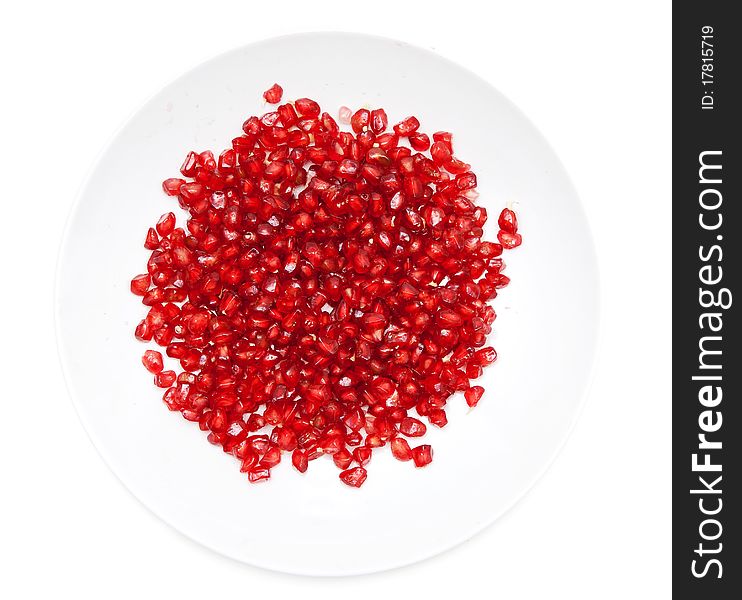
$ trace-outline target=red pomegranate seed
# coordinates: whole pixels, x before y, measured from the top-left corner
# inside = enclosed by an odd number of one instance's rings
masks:
[[[360,446],[355,448],[352,455],[354,460],[362,467],[366,466],[371,459],[372,455],[372,449],[369,447]]]
[[[270,88],[263,93],[263,97],[265,101],[272,104],[276,104],[280,102],[282,98],[283,92],[283,88],[275,82]]]
[[[394,125],[394,129],[395,133],[401,137],[408,136],[413,133],[419,128],[420,124],[417,118],[413,116],[411,116]]]
[[[400,431],[405,435],[411,437],[416,437],[423,436],[426,432],[426,427],[424,423],[412,417],[405,417],[400,424]]]
[[[487,348],[483,348],[475,352],[472,357],[472,362],[481,366],[486,366],[494,362],[497,358],[497,354],[494,348],[489,347]]]
[[[149,228],[147,235],[145,240],[144,247],[149,250],[154,250],[158,248],[160,241],[156,231],[154,228]]]
[[[484,392],[484,388],[480,386],[473,386],[464,392],[465,399],[469,407],[475,407],[478,403],[482,396]]]
[[[292,464],[298,471],[302,473],[306,472],[308,465],[308,461],[306,453],[304,450],[297,449],[292,452]]]
[[[155,385],[162,388],[168,388],[174,384],[176,380],[176,373],[170,369],[166,371],[162,371],[156,374],[155,375]]]
[[[404,461],[408,461],[412,459],[412,452],[408,442],[403,438],[394,438],[391,443],[391,450],[393,455],[397,460]]]
[[[331,456],[336,466],[342,470],[347,469],[350,465],[353,459],[353,457],[349,451],[345,449],[342,449]]]
[[[411,450],[413,460],[416,467],[423,467],[427,465],[432,462],[432,447],[429,445],[423,445],[416,447]]]
[[[277,438],[277,443],[279,448],[284,451],[290,451],[294,450],[297,446],[297,437],[293,430],[286,428],[282,428],[278,431]]]
[[[151,279],[149,274],[141,274],[134,277],[131,281],[130,288],[132,293],[136,295],[143,296],[146,294],[150,286]]]
[[[178,178],[172,178],[166,179],[163,183],[163,189],[167,195],[172,196],[178,195],[181,186],[186,183],[184,179]]]
[[[260,460],[260,465],[268,469],[273,467],[280,463],[281,457],[281,449],[274,446],[270,446],[266,451],[261,461]],[[226,421],[225,425],[220,428],[222,429],[226,428]],[[212,420],[212,429],[214,429],[214,425]]]
[[[299,98],[294,102],[297,112],[304,117],[315,117],[319,116],[320,112],[320,108],[318,104],[314,101],[310,99],[306,98]]]
[[[433,162],[438,166],[442,166],[450,162],[452,158],[452,154],[448,146],[442,142],[437,141],[432,144],[430,151]]]
[[[157,351],[151,350],[146,350],[142,358],[142,362],[146,369],[152,373],[157,374],[163,370],[163,362],[161,353]]]
[[[153,332],[151,327],[146,320],[142,320],[137,326],[135,330],[135,336],[137,340],[143,341],[147,341],[151,340],[153,336]]]
[[[450,132],[441,131],[433,133],[433,138],[434,142],[443,144],[448,150],[449,154],[453,154],[452,139],[452,135]]]
[[[270,469],[263,467],[258,467],[248,472],[248,479],[251,483],[255,483],[259,482],[264,481],[270,478]]]
[[[443,167],[449,172],[456,175],[465,173],[470,170],[470,165],[454,157],[452,157]]]
[[[436,315],[436,323],[442,327],[442,328],[449,329],[458,327],[462,325],[464,321],[461,315],[452,310],[441,310]]]
[[[456,185],[458,189],[464,191],[469,190],[477,186],[477,182],[476,175],[470,172],[466,172],[456,177]]]
[[[367,471],[362,467],[357,467],[341,472],[339,476],[343,483],[349,486],[359,488],[365,481],[367,477]]]
[[[187,177],[192,177],[196,174],[196,170],[198,165],[198,157],[195,152],[189,152],[181,166],[180,170],[183,175]]]
[[[498,225],[500,229],[508,233],[513,234],[517,232],[518,227],[517,218],[514,212],[510,209],[505,208],[507,209],[503,209],[498,219]]]
[[[388,125],[388,120],[386,112],[382,109],[376,109],[371,112],[370,119],[370,123],[371,129],[374,134],[378,135],[384,132]]]
[[[355,133],[359,133],[365,130],[369,126],[371,115],[369,110],[365,109],[360,109],[353,114],[350,121],[352,128]]]
[[[235,456],[242,461],[240,469],[241,472],[246,473],[254,469],[258,465],[259,459],[258,452],[249,446],[248,446],[246,441],[242,441],[234,450]]]
[[[177,228],[175,213],[167,213],[147,233],[144,246],[150,251],[145,273],[131,280],[131,290],[149,310],[134,332],[137,339],[164,347],[168,356],[180,362],[181,372],[164,370],[161,353],[147,349],[142,360],[164,392],[163,402],[207,433],[207,440],[235,456],[250,482],[265,481],[287,451],[295,468],[305,473],[309,461],[331,456],[346,484],[359,487],[374,449],[389,445],[394,458],[424,466],[433,459],[429,444],[412,449],[405,437],[422,437],[428,428],[417,416],[440,428],[447,424],[446,401],[461,390],[469,407],[477,405],[484,388],[470,385],[498,355],[485,345],[496,315],[489,303],[509,281],[501,255],[522,242],[515,214],[507,208],[499,215],[498,243],[482,239],[488,211],[475,205],[477,178],[469,165],[454,156],[450,132],[434,132],[432,145],[415,117],[407,117],[387,133],[388,119],[384,109],[339,110],[339,124],[314,101],[303,97],[260,116],[248,117],[230,146],[216,155],[210,151],[189,152],[181,167],[181,176],[163,181],[164,194],[173,197],[188,218],[184,228]],[[263,95],[272,105],[280,102],[283,90],[276,84]]]
[[[437,409],[433,409],[429,411],[427,416],[430,423],[438,427],[443,427],[448,423],[445,411],[439,408]]]
[[[512,249],[518,246],[522,243],[522,238],[520,234],[516,233],[509,233],[505,231],[499,231],[498,234],[498,240],[504,248],[508,249]]]
[[[170,212],[161,216],[156,225],[156,229],[160,236],[164,237],[170,235],[174,229],[176,217],[175,217],[174,213]]]
[[[427,134],[415,132],[409,136],[409,141],[411,146],[414,150],[421,151],[427,151],[430,147],[430,140]]]

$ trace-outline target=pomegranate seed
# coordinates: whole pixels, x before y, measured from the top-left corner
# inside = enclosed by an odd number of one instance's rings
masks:
[[[332,455],[333,460],[336,466],[342,470],[348,469],[353,459],[353,457],[350,452],[345,449],[343,449],[338,452]]]
[[[263,93],[263,97],[265,101],[272,104],[276,104],[280,102],[282,98],[283,92],[283,88],[275,82],[270,88]]]
[[[465,163],[454,157],[452,157],[449,162],[444,165],[446,170],[453,174],[461,174],[469,171],[470,167],[467,163]]]
[[[293,430],[285,428],[281,428],[278,433],[277,439],[277,443],[279,448],[284,451],[290,451],[294,450],[297,446],[297,439],[296,435]]]
[[[163,403],[206,432],[207,440],[235,457],[250,482],[265,481],[287,451],[296,470],[306,472],[309,461],[331,456],[346,485],[361,486],[374,449],[389,445],[394,458],[425,467],[433,458],[429,444],[411,449],[407,439],[426,435],[423,419],[440,428],[447,424],[445,406],[452,393],[463,391],[467,405],[476,406],[484,388],[470,385],[498,355],[485,345],[497,315],[488,304],[509,281],[501,255],[521,243],[516,215],[508,208],[499,213],[497,243],[482,239],[488,211],[477,205],[477,177],[468,164],[454,156],[450,132],[423,133],[415,116],[404,119],[389,132],[384,109],[339,109],[339,123],[307,97],[281,105],[282,89],[276,83],[263,96],[276,110],[244,120],[240,134],[218,157],[210,151],[189,152],[180,169],[182,176],[163,180],[163,192],[175,200],[188,218],[184,228],[176,228],[176,213],[166,213],[146,235],[144,247],[151,252],[144,273],[133,278],[129,287],[149,310],[134,330],[137,340],[154,342],[180,363],[181,371],[163,370],[162,354],[148,349],[142,359],[158,387],[165,388]]]
[[[318,104],[314,101],[310,99],[306,98],[300,98],[295,101],[295,106],[298,113],[303,116],[308,117],[315,117],[319,116],[320,112],[320,108]]]
[[[363,467],[367,465],[370,460],[372,456],[372,449],[368,447],[359,446],[358,448],[355,448],[352,455],[353,459],[357,461],[359,465]]]
[[[157,374],[163,370],[163,361],[161,353],[157,351],[151,350],[146,350],[142,358],[142,362],[146,369],[152,373]]]
[[[442,409],[434,409],[430,410],[427,416],[430,423],[439,427],[443,427],[448,423],[445,411]]]
[[[259,459],[258,453],[253,449],[248,446],[246,442],[243,442],[237,446],[234,451],[236,457],[242,461],[241,464],[240,471],[244,473],[250,472],[252,470],[258,465]]]
[[[181,186],[186,183],[185,180],[178,178],[168,178],[163,183],[163,189],[167,195],[172,196],[178,195]]]
[[[423,445],[416,447],[411,450],[412,458],[416,467],[423,467],[427,465],[432,462],[432,447],[429,445]]]
[[[430,147],[430,140],[427,134],[415,132],[409,136],[409,140],[411,147],[415,150],[420,152],[428,150]]]
[[[135,330],[135,336],[137,340],[143,341],[147,341],[151,340],[153,336],[153,332],[151,327],[146,320],[142,320],[137,326]]]
[[[412,452],[408,442],[403,438],[394,438],[391,443],[391,450],[393,455],[397,460],[404,461],[408,461],[412,459]]]
[[[518,246],[522,243],[522,238],[520,234],[516,233],[509,233],[505,231],[499,231],[498,234],[498,240],[504,248],[508,249],[512,249]]]
[[[394,130],[397,135],[401,137],[405,137],[415,132],[419,128],[420,124],[417,118],[413,116],[411,116],[394,125]]]
[[[155,385],[162,388],[169,388],[175,383],[176,379],[176,373],[171,370],[166,371],[162,371],[155,374]]]
[[[266,451],[260,463],[260,465],[268,469],[273,467],[280,463],[281,457],[281,449],[274,446],[270,446]],[[213,419],[212,421],[212,428],[214,428]]]
[[[438,166],[442,166],[450,162],[452,158],[452,154],[449,147],[442,142],[437,141],[432,144],[430,151],[433,162]]]
[[[484,388],[480,386],[473,386],[464,392],[465,399],[469,407],[475,407],[478,403],[482,396],[484,392]]]
[[[463,191],[471,189],[477,187],[477,182],[476,175],[470,172],[466,172],[456,177],[456,184],[458,188]]]
[[[347,107],[343,106],[340,107],[338,117],[340,122],[344,124],[350,124],[352,115],[353,113],[351,109]]]
[[[365,481],[367,477],[367,471],[362,467],[354,467],[356,468],[349,469],[340,473],[339,478],[348,486],[359,488]]]
[[[411,437],[416,437],[423,436],[426,432],[426,427],[424,423],[412,417],[405,417],[400,424],[400,431],[405,435]]]
[[[366,109],[361,109],[354,113],[351,118],[350,123],[354,132],[359,133],[365,130],[369,126],[370,120],[370,112]]]
[[[476,364],[482,366],[486,366],[494,362],[497,358],[497,354],[494,348],[489,347],[487,348],[483,348],[475,352],[472,357],[472,361]]]
[[[303,450],[297,449],[292,452],[292,464],[298,471],[302,473],[306,472],[308,465],[307,453]]]
[[[370,119],[370,123],[371,129],[374,134],[378,135],[385,131],[388,125],[388,120],[386,112],[382,109],[376,109],[371,112]]]
[[[154,250],[158,248],[160,243],[159,238],[155,229],[153,228],[149,228],[147,234],[144,245],[145,248],[149,250]]]
[[[198,165],[198,157],[194,151],[189,152],[181,166],[180,170],[183,175],[187,177],[193,177],[196,173],[196,169]]]
[[[161,216],[156,225],[156,229],[158,234],[164,237],[170,235],[174,229],[176,217],[175,217],[174,213],[170,212]]]
[[[459,314],[451,310],[442,310],[436,314],[436,323],[443,328],[448,329],[458,327],[463,324],[463,319]]]
[[[433,134],[433,138],[434,142],[440,143],[444,145],[448,148],[449,153],[453,154],[452,141],[452,135],[450,132],[440,131]]]
[[[515,214],[512,210],[505,208],[507,209],[503,209],[498,219],[498,225],[500,229],[508,233],[513,234],[517,233],[518,226],[517,222],[517,218]]]
[[[255,483],[259,482],[264,481],[270,478],[270,468],[259,467],[255,469],[248,471],[248,479],[250,483]]]
[[[146,294],[149,289],[151,280],[149,274],[142,274],[134,277],[131,282],[130,288],[132,293],[136,295],[143,296]]]

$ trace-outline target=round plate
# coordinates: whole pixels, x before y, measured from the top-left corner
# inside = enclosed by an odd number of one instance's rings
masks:
[[[87,180],[69,222],[59,264],[56,311],[60,352],[70,392],[92,441],[121,481],[153,512],[190,538],[237,560],[275,570],[312,575],[356,574],[393,568],[432,556],[473,536],[513,505],[545,470],[568,435],[583,402],[593,361],[598,319],[598,288],[596,262],[588,226],[576,193],[556,156],[536,129],[509,101],[479,77],[434,54],[396,41],[352,34],[305,34],[268,40],[224,54],[194,69],[152,98],[118,133]],[[442,431],[430,426],[426,440],[434,445],[435,461],[423,470],[393,459],[387,447],[374,453],[366,483],[360,490],[344,486],[330,458],[314,461],[305,475],[298,474],[285,457],[266,484],[250,485],[235,460],[207,442],[199,428],[167,410],[139,358],[146,346],[135,340],[132,331],[147,310],[129,291],[130,278],[144,270],[148,254],[142,245],[145,232],[163,212],[179,209],[161,190],[161,180],[176,175],[187,150],[225,149],[247,116],[268,111],[261,93],[276,81],[285,88],[285,98],[310,97],[334,114],[341,105],[385,107],[391,123],[415,113],[425,131],[452,130],[457,155],[472,164],[479,180],[480,204],[489,209],[488,238],[494,237],[498,212],[509,202],[518,210],[523,246],[505,255],[511,283],[494,302],[498,317],[491,340],[501,356],[480,381],[487,390],[478,407],[470,412],[460,394],[449,400],[449,423]]]

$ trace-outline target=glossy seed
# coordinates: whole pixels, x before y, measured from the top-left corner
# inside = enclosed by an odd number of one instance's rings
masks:
[[[354,467],[356,468],[349,469],[340,473],[339,477],[346,485],[358,488],[362,486],[367,477],[367,471],[362,467]]]
[[[393,455],[397,460],[404,461],[408,461],[412,459],[412,452],[408,442],[403,438],[394,438],[391,443],[391,450]]]
[[[155,386],[163,388],[168,388],[174,384],[177,377],[175,371],[169,370],[167,371],[161,371],[155,375]]]
[[[429,445],[422,445],[412,449],[412,458],[416,467],[423,467],[431,463],[433,458],[432,453],[432,447]]]
[[[283,88],[275,82],[270,88],[263,93],[263,97],[265,101],[272,104],[276,104],[280,102],[282,98],[283,92]]]
[[[157,223],[156,227],[157,233],[161,236],[167,236],[173,231],[175,224],[175,213],[170,212],[161,216]]]
[[[142,358],[142,362],[146,369],[152,373],[157,374],[163,370],[163,361],[161,353],[157,351],[151,350],[146,350]]]
[[[426,432],[426,427],[424,423],[419,420],[412,417],[405,417],[400,424],[400,431],[405,435],[412,437],[418,437],[424,435]]]
[[[411,116],[394,125],[394,130],[396,134],[402,137],[408,136],[413,133],[419,128],[420,124],[417,118],[413,116]]]
[[[141,274],[134,277],[131,281],[130,288],[132,293],[136,295],[143,296],[147,293],[151,282],[150,274]]]
[[[475,407],[478,403],[482,396],[484,392],[484,388],[480,386],[473,386],[464,392],[465,399],[469,407]]]
[[[520,234],[516,233],[509,233],[505,231],[499,231],[498,234],[498,240],[504,248],[508,249],[512,249],[518,247],[522,242],[522,238]]]

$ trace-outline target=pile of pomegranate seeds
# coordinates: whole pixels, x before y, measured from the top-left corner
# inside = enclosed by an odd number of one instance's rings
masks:
[[[373,450],[389,444],[394,457],[422,468],[433,461],[431,446],[410,444],[426,433],[426,423],[445,427],[447,399],[460,390],[469,406],[475,407],[485,390],[470,384],[498,355],[485,344],[496,314],[488,303],[508,282],[501,253],[522,243],[515,214],[506,208],[499,217],[498,243],[481,240],[488,211],[475,205],[477,178],[468,165],[454,156],[450,132],[422,133],[417,118],[408,117],[389,130],[385,110],[341,110],[353,131],[341,131],[336,121],[313,100],[302,98],[244,122],[243,131],[216,159],[211,151],[189,153],[181,168],[182,178],[167,179],[162,186],[188,214],[186,229],[178,228],[174,213],[164,214],[146,236],[144,247],[151,251],[146,273],[132,279],[131,289],[150,310],[134,331],[138,340],[155,342],[180,363],[181,373],[165,369],[161,352],[147,350],[141,360],[164,391],[164,404],[209,433],[207,439],[237,457],[250,482],[265,480],[287,451],[296,470],[306,472],[310,461],[328,454],[339,469],[342,482],[358,488],[365,482]],[[276,84],[263,94],[267,102],[279,103],[284,90]]]

